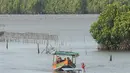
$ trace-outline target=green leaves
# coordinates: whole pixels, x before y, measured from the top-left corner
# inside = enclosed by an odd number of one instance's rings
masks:
[[[101,13],[107,6],[108,5],[114,3],[120,3],[120,5],[124,5],[121,9],[122,11],[126,10],[127,11],[125,6],[130,6],[130,0],[0,0],[0,13],[7,13],[12,14],[10,13],[19,14],[27,14],[25,13],[32,14],[37,14],[41,13],[44,14],[42,13],[51,14],[49,13],[54,14],[79,14],[84,13],[82,14],[87,13]]]
[[[45,13],[50,13],[55,14],[53,13],[57,14],[68,13],[73,13],[71,14],[76,13],[80,12],[78,11],[81,10],[81,0],[46,0],[45,4],[44,2],[45,6]]]
[[[122,5],[128,5],[126,6],[130,5],[130,0],[87,0],[87,9],[88,13],[101,13],[103,10],[104,12],[104,10],[108,4],[119,3]]]
[[[100,15],[98,21],[92,24],[90,31],[90,32],[95,40],[98,42],[96,43],[102,44],[108,47],[109,49],[114,47],[114,49],[120,48],[119,47],[121,42],[122,42],[126,39],[130,39],[130,10],[129,12],[130,8],[126,5],[122,5],[122,4],[118,2],[114,2],[116,3],[110,4],[108,5]]]
[[[45,13],[48,14],[48,13],[55,14],[53,13],[57,14],[61,14],[65,13],[70,14],[68,13],[72,14],[79,13],[82,11],[82,7],[81,4],[82,0],[0,0],[0,13],[7,13],[22,14],[26,14],[24,13],[33,14]]]
[[[116,33],[118,33],[118,36],[121,38],[130,38],[129,33],[130,35],[130,29],[129,31],[130,27],[130,13],[128,12],[124,13],[124,11],[121,15],[116,17],[114,24],[115,24],[113,30],[112,28],[113,34],[115,33],[117,35]],[[116,28],[118,29],[115,29]]]

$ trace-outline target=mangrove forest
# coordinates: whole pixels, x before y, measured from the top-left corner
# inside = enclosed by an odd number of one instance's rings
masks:
[[[130,5],[130,0],[0,0],[0,14],[89,14],[87,13],[92,14],[96,14],[94,13],[98,14],[101,13],[108,4],[111,4],[115,2],[119,2],[123,4]]]
[[[91,29],[90,30],[92,37],[96,40],[99,45],[98,49],[101,50],[113,50],[117,51],[118,50],[122,50],[126,51],[130,50],[130,6],[126,4],[118,2],[113,2],[115,3],[109,4],[107,5],[105,9],[101,12],[99,18],[98,16],[98,20],[91,25]]]

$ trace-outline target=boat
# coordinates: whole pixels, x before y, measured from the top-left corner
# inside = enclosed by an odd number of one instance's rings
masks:
[[[79,55],[79,53],[67,51],[57,51],[53,53],[53,66],[52,64],[53,70],[59,71],[63,71],[62,67],[63,68],[76,68],[76,59]],[[64,59],[63,60],[63,58],[64,58]]]

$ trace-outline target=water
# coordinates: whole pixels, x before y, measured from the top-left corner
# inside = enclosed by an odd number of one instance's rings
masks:
[[[32,32],[47,33],[54,34],[58,35],[60,39],[59,40],[60,42],[64,42],[64,45],[52,45],[58,48],[62,48],[59,50],[71,50],[77,52],[79,52],[80,56],[77,59],[77,67],[80,67],[81,63],[81,62],[85,62],[86,66],[87,73],[129,73],[130,69],[130,63],[129,52],[98,52],[96,48],[97,47],[97,43],[95,41],[91,36],[89,32],[90,27],[93,22],[97,20],[98,15],[57,15],[59,16],[53,15],[1,15],[0,18],[0,24],[5,24],[5,28],[2,28],[6,31],[13,32]],[[40,54],[38,56],[37,51],[37,45],[35,44],[28,44],[24,43],[20,42],[22,43],[9,43],[9,47],[8,51],[5,47],[5,43],[0,43],[0,73],[52,73],[52,66],[51,68],[52,62],[52,55]],[[40,44],[40,51],[44,49],[42,48],[46,48],[44,44]],[[113,56],[113,60],[111,63],[109,60],[109,56],[111,55]]]

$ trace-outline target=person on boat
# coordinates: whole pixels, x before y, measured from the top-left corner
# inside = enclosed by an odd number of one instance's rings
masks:
[[[87,72],[85,70],[85,65],[86,64],[82,63],[81,66],[83,70],[83,72]]]
[[[63,61],[61,57],[59,57],[59,62],[62,62]]]
[[[66,59],[65,57],[63,61],[66,61]]]
[[[70,65],[72,63],[69,57],[67,57],[67,59]]]
[[[56,56],[56,64],[59,63],[59,56]]]
[[[70,61],[71,61],[69,57],[66,58]]]
[[[57,59],[57,63],[59,63],[63,61],[61,57],[58,57]]]

